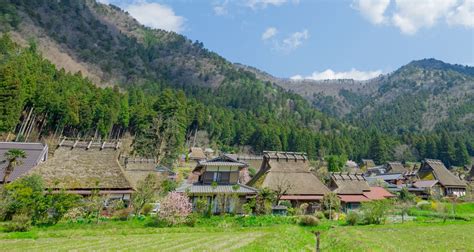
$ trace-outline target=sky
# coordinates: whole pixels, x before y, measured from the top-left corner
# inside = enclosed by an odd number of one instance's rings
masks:
[[[252,66],[278,77],[297,79],[327,79],[350,78],[362,80],[372,78],[395,70],[411,61],[426,58],[435,58],[452,64],[474,65],[474,0],[208,0],[97,0],[101,2],[114,4],[127,11],[142,24],[151,27],[180,33],[192,40],[203,42],[205,47],[219,54],[232,62]]]

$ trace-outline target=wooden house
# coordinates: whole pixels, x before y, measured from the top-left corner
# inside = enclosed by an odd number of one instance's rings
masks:
[[[194,209],[199,199],[205,199],[211,208],[212,213],[220,213],[224,212],[241,213],[241,205],[245,203],[249,198],[254,197],[257,193],[256,189],[241,183],[240,178],[240,174],[241,170],[247,167],[247,164],[236,160],[226,155],[222,155],[213,159],[199,161],[192,173],[193,180],[188,180],[188,183],[183,185],[176,190],[177,192],[186,193],[191,199]]]
[[[466,195],[467,184],[449,171],[445,166],[440,160],[425,159],[422,163],[418,173],[420,180],[436,180],[439,182],[441,189],[441,196],[451,196],[460,197]]]
[[[303,203],[309,203],[314,209],[326,193],[330,192],[328,188],[310,171],[309,161],[305,153],[285,152],[265,151],[263,157],[262,163],[259,172],[249,181],[248,185],[258,188],[267,188],[282,193],[281,200],[289,200],[294,206],[298,206]]]
[[[8,165],[8,162],[5,158],[5,153],[12,149],[17,149],[22,150],[26,153],[26,158],[20,159],[21,163],[17,166],[15,168],[11,173],[6,176],[6,183],[11,182],[27,173],[32,169],[38,165],[46,161],[48,157],[48,146],[44,144],[40,143],[34,143],[12,142],[0,142],[0,184],[5,182],[3,179],[5,175],[6,169]]]

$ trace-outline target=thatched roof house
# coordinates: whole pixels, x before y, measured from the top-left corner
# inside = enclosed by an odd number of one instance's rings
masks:
[[[84,195],[90,195],[93,191],[98,190],[100,194],[109,194],[113,197],[128,199],[133,191],[131,184],[124,174],[124,171],[118,161],[118,154],[119,142],[103,142],[68,140],[63,140],[48,161],[39,165],[30,171],[43,177],[45,184],[48,189],[59,190],[63,189],[70,193],[74,193]]]
[[[443,189],[442,195],[445,196],[458,196],[456,197],[464,196],[466,191],[467,185],[466,183],[450,172],[440,160],[426,159],[422,163],[420,168],[418,171],[418,175],[421,180],[437,180]]]
[[[375,162],[371,159],[362,159],[362,166],[366,168],[367,170],[367,168],[371,168],[376,166]]]
[[[386,167],[386,173],[391,174],[397,173],[402,174],[403,174],[410,171],[406,168],[404,166],[401,162],[387,162]]]
[[[39,164],[47,160],[48,146],[41,143],[33,143],[11,142],[0,142],[0,183],[3,183],[5,181],[2,181],[5,174],[5,170],[8,165],[8,161],[5,158],[5,153],[12,149],[17,149],[22,150],[26,153],[26,158],[21,159],[21,164],[19,164],[7,178],[7,183],[13,181],[19,177],[27,173]]]
[[[360,203],[373,200],[378,200],[393,197],[393,195],[381,187],[370,187],[365,178],[362,174],[358,173],[341,173],[331,173],[331,180],[329,188],[338,195],[342,203],[342,206],[345,210],[352,209],[359,207]]]
[[[153,174],[157,175],[161,179],[165,179],[176,180],[176,173],[171,170],[171,169],[157,163],[157,160],[152,158],[134,157],[125,156],[121,155],[119,159],[122,167],[124,168],[126,177],[127,177],[135,189],[138,184],[138,182],[144,180],[149,174]]]
[[[268,188],[277,191],[285,191],[281,199],[284,200],[289,200],[297,204],[309,201],[317,201],[321,200],[324,194],[330,192],[328,188],[310,171],[309,161],[305,153],[285,152],[265,151],[263,157],[262,165],[258,173],[249,181],[248,185],[260,188]]]
[[[206,158],[206,156],[202,148],[198,147],[191,147],[189,151],[188,156],[189,160],[198,161],[207,159]]]

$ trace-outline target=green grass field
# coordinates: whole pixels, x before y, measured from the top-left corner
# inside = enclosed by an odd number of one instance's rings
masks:
[[[474,249],[474,222],[420,223],[414,222],[402,224],[392,224],[373,226],[339,226],[328,223],[316,228],[307,228],[292,224],[280,224],[262,227],[236,227],[223,224],[212,227],[193,227],[159,228],[145,227],[137,222],[111,222],[96,225],[92,224],[59,224],[53,227],[41,228],[33,228],[30,232],[20,233],[0,233],[1,251],[49,251],[53,250],[62,251],[72,250],[79,251],[102,250],[113,251],[117,250],[128,251],[144,250],[167,251],[310,251],[315,249],[315,239],[312,232],[317,229],[321,230],[321,250],[326,251],[467,251]]]

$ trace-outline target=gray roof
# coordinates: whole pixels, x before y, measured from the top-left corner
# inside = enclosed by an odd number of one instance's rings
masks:
[[[429,188],[433,187],[437,182],[438,184],[438,180],[419,180],[421,181],[417,181],[413,183],[413,186],[417,188]]]
[[[376,179],[380,179],[385,181],[390,180],[403,179],[403,175],[399,173],[396,173],[392,174],[385,174],[373,176],[370,176],[370,178]]]
[[[217,185],[217,186],[197,184],[185,184],[176,189],[176,192],[180,192],[184,193],[185,192],[191,194],[228,194],[232,193],[243,194],[256,194],[258,190],[252,187],[240,184],[238,189],[234,191],[234,185]]]
[[[10,182],[21,176],[29,171],[36,166],[41,162],[47,160],[48,149],[47,145],[43,145],[42,143],[32,143],[10,142],[0,142],[0,179],[4,177],[5,169],[9,163],[5,160],[5,154],[8,150],[13,149],[19,149],[25,151],[26,155],[26,158],[21,160],[23,162],[14,169],[7,180],[7,182]],[[1,184],[4,181],[0,181]]]
[[[248,167],[248,164],[244,162],[236,160],[231,156],[225,154],[209,160],[200,160],[194,170],[198,170],[202,168],[202,167],[213,166],[233,166],[241,168]]]

